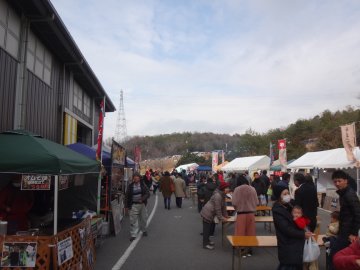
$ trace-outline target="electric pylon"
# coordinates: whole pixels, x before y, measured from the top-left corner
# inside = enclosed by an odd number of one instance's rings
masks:
[[[120,101],[117,119],[115,134],[115,140],[119,143],[121,143],[125,141],[127,137],[127,131],[125,114],[123,98],[123,90],[121,90],[120,95]]]

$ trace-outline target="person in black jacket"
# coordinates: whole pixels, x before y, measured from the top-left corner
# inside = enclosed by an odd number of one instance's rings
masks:
[[[197,189],[198,205],[198,212],[200,213],[204,204],[205,193],[206,177],[205,175],[201,175],[200,180],[197,185]]]
[[[303,210],[303,215],[310,219],[309,230],[314,233],[317,223],[317,207],[319,206],[318,201],[316,188],[310,175],[306,176],[300,173],[296,173],[294,176],[294,183],[298,188],[295,192],[295,201],[294,205],[300,206]]]
[[[334,269],[332,265],[332,259],[335,253],[348,246],[357,239],[358,232],[360,228],[360,204],[359,199],[352,186],[349,182],[351,180],[348,174],[341,170],[337,170],[333,172],[332,177],[334,184],[338,190],[336,191],[339,195],[340,199],[339,230],[338,236],[336,240],[330,248],[331,265],[330,269]]]
[[[203,188],[202,187],[203,191],[203,207],[209,201],[212,196],[214,192],[217,187],[217,183],[216,185],[215,180],[213,177],[209,177],[207,180],[207,182]],[[215,228],[216,224],[213,222],[211,223],[210,232],[210,236],[214,236]]]
[[[145,184],[141,181],[141,175],[137,173],[134,173],[133,177],[133,181],[128,187],[125,199],[125,211],[129,211],[130,223],[130,235],[131,233],[130,241],[135,240],[140,230],[143,232],[143,236],[147,236],[146,225],[148,216],[146,207],[147,201],[150,196],[149,190]]]
[[[260,203],[260,197],[261,195],[265,195],[267,189],[266,188],[265,183],[261,180],[258,172],[254,172],[253,177],[254,175],[254,178],[251,184],[255,189],[257,193],[258,198]]]
[[[270,180],[268,176],[267,175],[267,170],[263,170],[261,174],[260,178],[264,184],[265,186],[265,192],[264,190],[265,194],[264,193],[266,200],[267,204],[269,200],[267,192],[269,188],[271,183],[270,184]]]
[[[289,204],[291,199],[288,188],[279,185],[275,185],[273,191],[273,199],[275,199],[272,210],[278,246],[278,258],[280,263],[277,269],[280,270],[303,270],[303,254],[305,239],[310,238],[313,233],[299,229],[296,225],[291,214],[291,205]]]

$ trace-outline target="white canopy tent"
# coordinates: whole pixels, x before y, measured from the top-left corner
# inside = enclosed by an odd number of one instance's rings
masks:
[[[348,174],[357,179],[358,189],[359,193],[360,184],[358,170],[353,170],[356,166],[356,162],[349,161],[347,158],[346,152],[344,148],[336,148],[336,149],[314,152],[309,152],[305,154],[289,165],[288,169],[296,170],[301,169],[312,169],[316,168],[320,169],[318,177],[317,186],[318,192],[326,192],[330,190],[335,190],[335,185],[334,187],[333,182],[328,180],[331,179],[331,173],[325,169],[341,169],[345,170]],[[354,155],[358,161],[360,159],[360,151],[359,147],[355,147],[353,151]]]
[[[264,155],[262,156],[257,156],[245,157],[237,158],[233,160],[224,166],[222,168],[223,171],[242,171],[249,170],[247,171],[265,170],[269,170],[270,164],[270,159],[268,156]]]
[[[176,170],[179,172],[181,172],[183,170],[188,171],[192,171],[196,169],[199,165],[196,163],[190,163],[188,164],[181,165],[177,167],[176,166]]]
[[[311,169],[315,168],[326,169],[341,169],[354,168],[357,163],[348,161],[347,158],[346,153],[344,148],[339,148],[335,149],[328,150],[315,152],[309,152],[305,154],[293,162],[288,166],[288,169]],[[358,147],[356,147],[353,152],[356,158],[360,161],[360,151]]]
[[[316,166],[314,164],[316,163],[327,155],[331,150],[324,150],[326,151],[310,152],[309,152],[300,157],[286,167],[289,169],[312,169]]]

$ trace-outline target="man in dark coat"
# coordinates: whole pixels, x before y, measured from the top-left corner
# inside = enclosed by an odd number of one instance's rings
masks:
[[[260,178],[259,174],[256,172],[252,175],[254,175],[254,179],[251,184],[255,189],[257,193],[257,196],[260,197],[260,195],[265,195],[266,191],[266,187],[265,184]],[[260,199],[259,197],[259,201],[260,203]]]
[[[288,173],[284,173],[281,178],[283,179],[277,183],[279,184],[277,185],[281,185],[285,187],[289,187],[290,178],[290,174]]]
[[[309,230],[314,233],[317,223],[317,207],[319,206],[318,201],[316,189],[311,177],[307,179],[302,173],[296,173],[294,176],[294,183],[298,188],[295,192],[295,201],[294,205],[300,206],[303,210],[303,215],[310,219]]]
[[[268,197],[267,193],[268,189],[270,186],[270,180],[268,176],[267,175],[267,170],[263,170],[260,177],[261,181],[264,183],[265,187],[265,194],[267,204],[268,202]]]
[[[202,191],[203,204],[205,207],[205,204],[209,201],[212,196],[214,192],[217,187],[216,183],[215,183],[214,179],[209,177],[207,180],[207,183],[203,186]],[[213,222],[211,223],[210,232],[210,236],[212,236],[214,235],[215,227],[216,224]]]
[[[349,182],[350,178],[348,174],[341,170],[337,170],[333,172],[332,177],[334,184],[338,190],[336,191],[339,195],[340,199],[339,229],[338,236],[335,241],[331,247],[330,258],[332,258],[335,253],[344,248],[348,246],[357,239],[358,232],[360,228],[360,203],[356,193],[351,187]]]

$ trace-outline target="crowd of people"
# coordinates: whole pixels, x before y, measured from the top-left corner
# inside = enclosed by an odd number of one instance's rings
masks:
[[[290,195],[290,174],[284,173],[281,177],[267,176],[267,171],[253,172],[252,179],[247,171],[241,174],[229,173],[226,178],[221,171],[215,174],[199,175],[193,174],[189,177],[185,172],[179,173],[175,171],[161,173],[148,171],[142,178],[139,174],[134,174],[133,183],[129,186],[126,196],[126,207],[129,211],[131,226],[131,241],[135,239],[139,232],[146,236],[146,221],[147,217],[146,202],[152,189],[154,195],[158,189],[163,195],[165,209],[171,210],[171,197],[174,192],[177,207],[182,208],[182,201],[186,196],[186,186],[191,182],[196,182],[197,188],[198,208],[203,224],[202,239],[203,248],[210,250],[214,249],[212,238],[214,234],[216,223],[224,222],[229,218],[225,203],[226,193],[230,194],[231,201],[236,213],[236,217],[234,235],[245,236],[256,236],[255,216],[260,213],[255,209],[260,205],[268,205],[271,200],[273,218],[278,246],[278,255],[279,263],[278,270],[319,269],[317,260],[305,263],[303,259],[305,240],[314,238],[318,224],[317,218],[318,200],[316,188],[312,176],[299,173],[294,173],[293,178],[296,190]],[[331,212],[331,220],[326,235],[323,240],[326,247],[328,269],[345,270],[360,269],[360,241],[359,237],[360,221],[360,203],[356,191],[356,183],[348,174],[341,170],[335,170],[332,175],[332,179],[339,195],[340,211]],[[249,249],[242,249],[241,254],[244,258],[253,255],[253,251]]]

